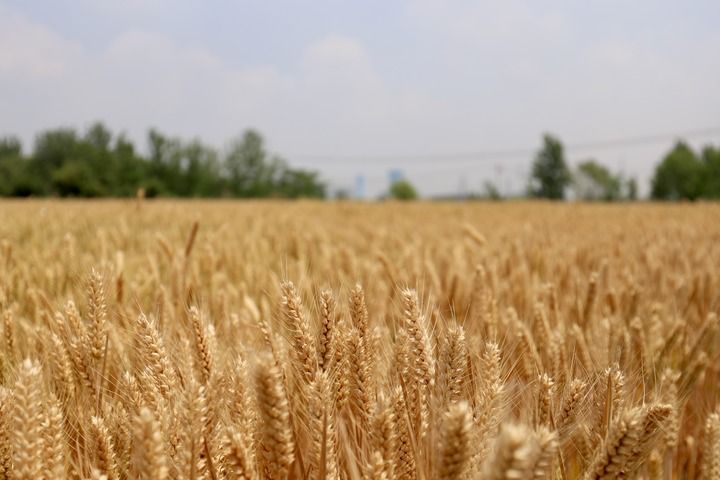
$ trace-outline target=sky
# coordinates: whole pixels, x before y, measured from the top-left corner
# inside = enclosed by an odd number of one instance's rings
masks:
[[[99,119],[116,132],[124,132],[144,148],[149,127],[188,139],[197,137],[221,149],[248,127],[261,131],[270,149],[294,166],[318,169],[333,188],[353,189],[358,176],[363,176],[366,196],[376,195],[387,188],[389,171],[399,170],[427,196],[481,190],[484,181],[494,181],[505,194],[523,189],[533,154],[545,131],[558,136],[565,144],[571,165],[592,157],[640,181],[644,192],[654,166],[678,137],[687,133],[693,146],[720,142],[720,2],[714,0],[686,2],[658,0],[508,1],[420,0],[308,1],[177,0],[0,0],[0,134],[18,134],[29,151],[37,131],[67,125],[81,131]],[[601,141],[651,136],[653,140],[596,146]]]

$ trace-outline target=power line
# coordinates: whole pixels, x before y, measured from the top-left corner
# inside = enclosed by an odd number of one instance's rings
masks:
[[[472,161],[472,163],[512,158],[528,157],[533,155],[537,150],[537,146],[531,147],[490,150],[480,150],[471,152],[440,153],[396,155],[353,155],[341,154],[337,155],[323,154],[307,154],[287,155],[294,160],[313,160],[316,165],[318,161],[325,162],[353,161],[366,163],[371,162],[379,164],[412,160],[415,165],[422,162],[452,161]],[[720,127],[709,127],[677,133],[667,133],[607,139],[566,145],[566,149],[574,152],[592,150],[609,149],[619,147],[629,147],[654,144],[685,138],[720,134]]]

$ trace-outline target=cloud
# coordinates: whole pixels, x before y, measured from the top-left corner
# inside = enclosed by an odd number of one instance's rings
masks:
[[[131,17],[137,17],[138,15],[155,14],[163,14],[163,9],[172,8],[175,2],[169,2],[166,0],[124,0],[120,1],[116,0],[78,0],[86,8],[103,14],[117,17],[119,15]]]
[[[314,80],[319,81],[325,81],[349,84],[358,83],[368,84],[377,83],[379,79],[371,64],[369,56],[362,44],[354,39],[333,34],[319,40],[306,47],[302,55],[302,63],[304,74]]]
[[[410,0],[407,4],[407,16],[415,26],[452,42],[459,42],[467,47],[464,51],[479,48],[486,52],[491,51],[505,54],[509,50],[518,53],[525,53],[538,50],[550,46],[558,46],[567,39],[570,32],[567,16],[560,11],[520,0],[509,0],[502,2],[492,2],[425,0]]]
[[[55,77],[64,73],[72,62],[79,54],[82,49],[76,44],[63,38],[44,26],[32,22],[24,16],[0,4],[0,74],[21,77]]]
[[[136,30],[124,31],[103,47],[86,51],[45,26],[14,13],[5,23],[14,43],[25,45],[21,51],[4,48],[0,63],[5,74],[0,79],[1,95],[15,98],[0,120],[0,131],[22,133],[26,141],[38,130],[64,125],[82,127],[99,118],[115,130],[124,130],[142,145],[147,127],[155,126],[171,134],[186,137],[198,136],[218,146],[248,127],[257,127],[268,136],[272,147],[285,152],[382,152],[384,148],[398,148],[412,140],[402,132],[409,132],[429,105],[420,95],[408,90],[393,89],[383,81],[364,46],[357,39],[335,34],[323,35],[299,50],[295,67],[281,70],[272,65],[250,65],[234,66],[207,49],[186,45],[160,33]],[[355,171],[326,164],[328,176],[336,179],[355,175]],[[313,160],[302,160],[311,167]],[[5,36],[2,45],[9,46]]]
[[[478,112],[476,126],[485,122],[488,130],[496,130],[491,136],[509,143],[520,141],[526,143],[544,129],[550,129],[563,136],[580,140],[692,128],[717,123],[710,117],[715,114],[709,105],[717,104],[720,98],[712,83],[720,74],[720,57],[707,54],[720,48],[718,34],[696,29],[690,34],[682,34],[681,18],[665,25],[658,20],[673,13],[664,7],[648,5],[617,11],[617,3],[589,2],[586,9],[574,9],[570,2],[537,3],[520,0],[501,2],[474,2],[462,0],[411,0],[408,4],[408,17],[414,27],[422,30],[445,54],[445,75],[441,69],[436,82],[457,83],[460,94],[450,99],[454,111],[460,111],[463,104]],[[608,17],[620,24],[628,24],[633,28],[616,28],[606,25]],[[655,25],[639,24],[634,20],[646,19],[651,9]],[[474,91],[467,88],[470,83],[476,87]]]

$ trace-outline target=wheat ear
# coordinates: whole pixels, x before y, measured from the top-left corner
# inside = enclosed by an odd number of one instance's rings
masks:
[[[258,476],[255,470],[252,456],[243,436],[240,432],[236,431],[227,434],[224,440],[225,460],[227,467],[228,480],[257,480]]]
[[[720,413],[714,412],[708,416],[705,425],[704,435],[702,468],[703,478],[712,479],[716,479],[720,478]]]
[[[310,455],[310,467],[317,477],[328,480],[339,480],[338,468],[337,441],[331,382],[326,373],[317,373],[310,387],[309,412],[309,429],[311,434]]]
[[[618,478],[627,469],[634,452],[641,440],[644,414],[642,407],[636,407],[626,412],[611,424],[608,434],[601,447],[596,453],[595,458],[588,469],[584,477],[587,480],[600,480]]]
[[[269,480],[285,480],[289,472],[294,459],[294,439],[288,402],[283,385],[282,374],[272,358],[265,355],[255,369],[255,381],[258,407],[262,421],[261,429],[260,447],[265,475]]]
[[[525,426],[509,424],[503,427],[493,446],[493,453],[485,463],[483,480],[511,480],[532,478],[533,474],[532,470],[533,466],[532,460],[537,456],[537,444],[532,432]]]
[[[43,428],[44,414],[42,406],[42,383],[40,365],[26,358],[22,363],[13,393],[12,426],[11,435],[13,474],[13,478],[20,480],[34,480],[41,477],[43,464],[40,460],[43,456]]]
[[[106,328],[107,316],[107,310],[105,296],[104,280],[101,274],[97,270],[93,269],[91,273],[88,289],[88,313],[90,321],[89,341],[91,357],[95,368],[99,370],[101,361],[105,348],[105,338],[107,334]]]
[[[170,364],[169,360],[162,337],[159,332],[156,324],[148,319],[143,313],[138,318],[136,326],[135,337],[136,345],[142,357],[143,364],[149,368],[158,389],[166,400],[174,389],[175,381],[175,375]]]
[[[320,312],[321,328],[318,343],[318,363],[321,370],[328,372],[331,366],[333,357],[333,340],[336,332],[335,300],[330,290],[323,290],[320,294]]]
[[[293,354],[299,368],[301,375],[305,382],[311,381],[317,367],[317,353],[314,340],[312,336],[309,323],[303,311],[302,301],[292,282],[285,282],[281,284],[282,296],[282,302],[281,306],[286,327],[291,337],[291,343],[293,347]]]
[[[168,476],[168,463],[163,443],[163,435],[160,423],[149,408],[143,406],[134,420],[132,469],[134,477],[139,480],[166,480]]]
[[[110,480],[118,480],[119,476],[114,445],[109,431],[102,417],[97,417],[93,416],[91,419],[91,430],[95,441],[96,463],[97,470],[107,477]]]
[[[0,387],[0,478],[11,478],[12,470],[12,447],[10,435],[13,427],[13,420],[11,416],[11,407],[13,406],[10,400],[10,392],[4,387]]]
[[[441,438],[438,478],[442,480],[453,480],[462,478],[467,470],[471,456],[471,445],[472,415],[469,405],[465,400],[460,402],[452,404],[443,419]]]
[[[194,306],[190,308],[189,314],[194,341],[196,364],[202,380],[207,385],[210,381],[211,376],[213,372],[213,355],[207,331],[202,318],[198,309]]]

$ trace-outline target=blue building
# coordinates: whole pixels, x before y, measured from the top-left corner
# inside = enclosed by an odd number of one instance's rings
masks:
[[[394,184],[395,183],[404,179],[404,174],[402,170],[395,169],[391,170],[390,169],[388,176],[390,185]]]
[[[358,199],[364,199],[365,197],[365,180],[363,175],[358,175],[355,179],[355,198]]]

